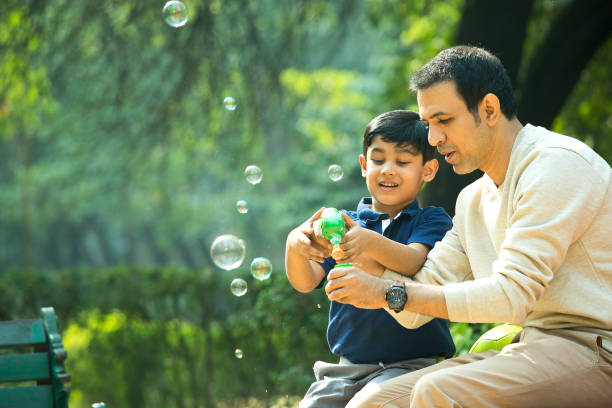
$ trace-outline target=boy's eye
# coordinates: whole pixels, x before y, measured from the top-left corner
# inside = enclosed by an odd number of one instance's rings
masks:
[[[439,119],[439,123],[442,124],[446,124],[450,122],[451,121],[450,117],[449,119]]]
[[[376,164],[381,164],[385,161],[381,159],[372,159],[370,160]]]
[[[410,162],[408,161],[399,161],[397,162],[399,165],[403,165],[402,166],[410,164]]]

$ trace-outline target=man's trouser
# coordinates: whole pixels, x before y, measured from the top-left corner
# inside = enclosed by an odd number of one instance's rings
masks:
[[[508,345],[500,352],[490,350],[483,353],[474,353],[447,360],[432,366],[376,384],[368,384],[352,398],[346,408],[367,407],[417,407],[421,408],[432,407],[522,407],[554,408],[569,407],[612,407],[612,351],[609,340],[602,344],[602,337],[592,333],[567,329],[544,330],[528,327],[523,330],[518,342]]]

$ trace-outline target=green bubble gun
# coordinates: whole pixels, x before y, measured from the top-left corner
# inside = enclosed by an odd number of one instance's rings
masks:
[[[345,224],[341,213],[335,208],[329,208],[325,209],[321,215],[321,229],[323,237],[330,241],[333,246],[332,253],[332,257],[336,260],[344,258],[344,253],[339,245],[345,233]]]

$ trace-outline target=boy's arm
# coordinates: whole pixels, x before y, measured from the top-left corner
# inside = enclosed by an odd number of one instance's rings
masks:
[[[312,226],[312,222],[318,218],[323,208],[318,211],[307,221],[290,232],[287,238],[286,244],[285,263],[286,274],[291,285],[297,290],[304,293],[312,291],[325,277],[325,272],[322,266],[315,261],[323,262],[325,257],[323,250],[313,241],[309,238],[313,235]]]
[[[430,250],[429,246],[416,242],[405,244],[394,241],[374,231],[366,229],[356,225],[356,230],[354,234],[345,234],[346,240],[342,245],[346,244],[349,249],[345,250],[346,260],[350,261],[355,257],[362,253],[366,254],[387,269],[393,270],[405,276],[412,276],[422,267]]]
[[[395,241],[376,232],[362,227],[347,215],[343,214],[348,230],[341,248],[345,251],[347,259],[342,262],[352,262],[348,258],[354,259],[361,254],[365,254],[388,269],[394,270],[406,276],[412,276],[422,267],[430,250],[444,235],[452,226],[451,220],[443,209],[436,207],[429,207],[424,209],[423,218],[419,222],[419,226],[410,236],[411,243],[405,244]]]

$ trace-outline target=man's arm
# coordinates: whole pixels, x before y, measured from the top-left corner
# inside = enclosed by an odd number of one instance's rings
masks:
[[[385,270],[381,278],[372,276],[356,268],[343,268],[331,270],[326,288],[329,297],[342,303],[346,303],[363,308],[383,308],[404,327],[411,328],[417,328],[428,322],[434,317],[445,317],[449,314],[446,305],[446,300],[442,285],[472,279],[470,264],[460,242],[456,226],[461,222],[456,222],[454,226],[430,252],[424,266],[412,279],[408,279],[393,271]],[[407,281],[408,302],[403,311],[398,313],[388,309],[385,297],[387,290],[392,282],[399,279]],[[347,271],[346,275],[338,273],[343,270]]]
[[[342,303],[349,303],[355,306],[366,309],[387,308],[386,292],[394,281],[375,277],[356,267],[334,268],[328,275],[328,282],[325,289],[329,299]],[[414,283],[405,281],[405,285],[408,299],[404,309],[413,312],[439,318],[448,319],[448,314],[443,287],[439,286]]]

